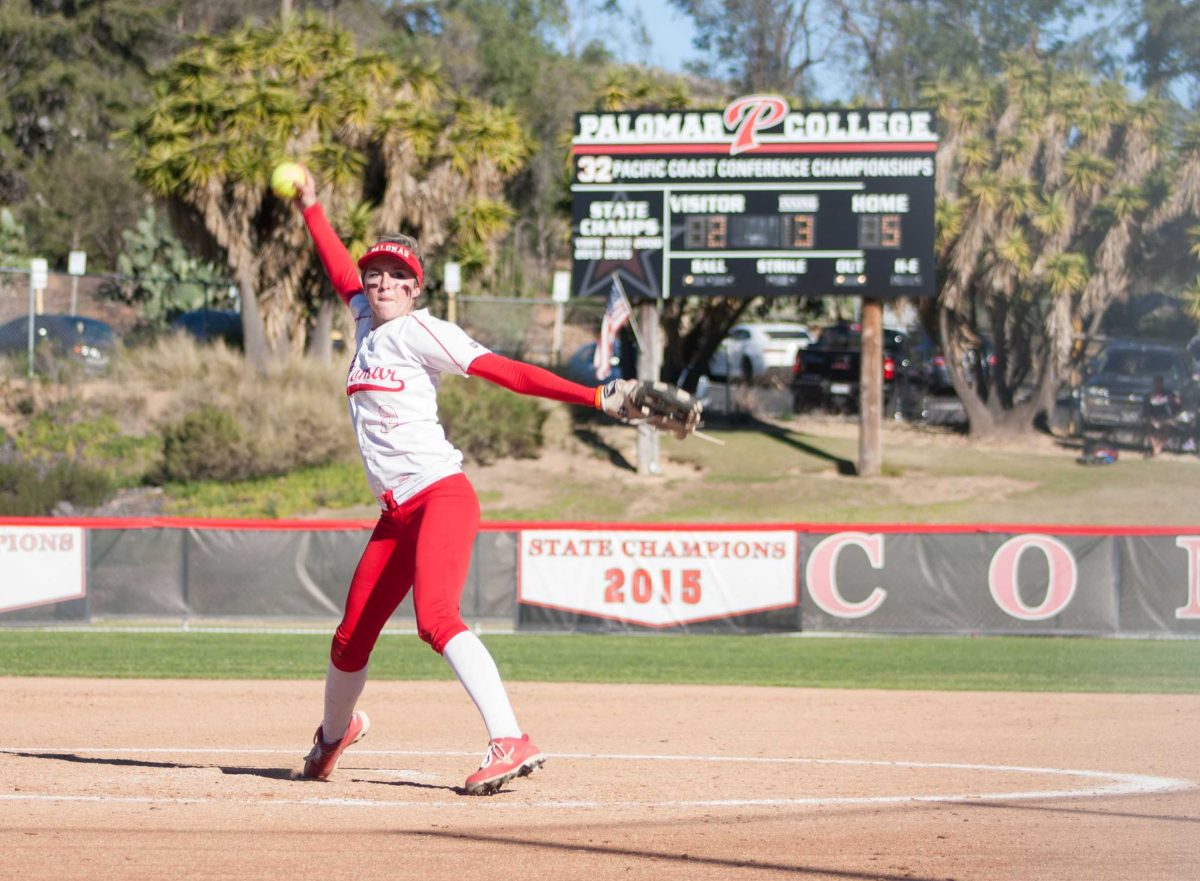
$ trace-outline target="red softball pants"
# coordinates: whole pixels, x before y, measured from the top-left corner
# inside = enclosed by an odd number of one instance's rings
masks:
[[[467,477],[460,473],[438,481],[395,508],[383,512],[362,555],[350,585],[343,618],[334,634],[331,652],[332,665],[348,673],[363,669],[387,620],[412,589],[419,637],[440,653],[451,638],[467,629],[460,615],[460,598],[467,578],[471,554],[481,515],[477,496]]]

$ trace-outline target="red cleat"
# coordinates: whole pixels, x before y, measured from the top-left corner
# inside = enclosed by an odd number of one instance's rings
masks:
[[[467,778],[464,789],[467,795],[489,795],[495,793],[506,783],[516,777],[529,775],[544,763],[545,757],[526,734],[519,738],[499,738],[491,740],[479,770]]]
[[[303,776],[312,779],[326,780],[336,769],[341,755],[345,749],[365,736],[369,728],[369,719],[363,711],[355,711],[352,715],[344,735],[335,744],[326,744],[322,737],[322,729],[319,725],[314,737],[312,749],[305,758]]]

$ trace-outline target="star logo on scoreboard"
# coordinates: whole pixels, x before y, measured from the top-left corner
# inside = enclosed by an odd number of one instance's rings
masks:
[[[634,300],[641,299],[657,299],[660,295],[661,287],[649,254],[643,253],[623,261],[597,261],[586,266],[579,296],[606,295],[612,284],[612,275],[618,274],[629,297]]]
[[[596,295],[607,296],[614,274],[618,275],[631,299],[658,299],[662,293],[661,280],[665,231],[663,227],[663,206],[661,197],[650,199],[620,191],[589,193],[574,218],[576,282],[575,289],[580,297]]]

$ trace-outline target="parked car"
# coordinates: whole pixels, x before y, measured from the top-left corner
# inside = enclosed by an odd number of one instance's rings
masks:
[[[715,379],[725,380],[731,379],[749,382],[775,378],[787,381],[797,352],[808,347],[814,340],[808,326],[798,323],[776,322],[772,323],[747,323],[734,326],[708,364],[708,374]]]
[[[200,309],[181,314],[171,322],[171,329],[178,332],[185,332],[198,342],[205,343],[219,339],[224,341],[230,347],[241,348],[243,344],[243,331],[240,312],[230,310]]]
[[[920,332],[910,339],[910,346],[916,363],[915,368],[923,373],[927,388],[930,394],[941,395],[954,393],[945,357],[940,344],[926,333]]]
[[[562,372],[565,377],[580,384],[593,386],[601,383],[596,374],[594,360],[597,343],[593,342],[582,345],[573,353],[564,366]],[[625,363],[622,359],[622,347],[619,341],[615,347],[611,365],[612,371],[605,381],[616,378],[636,378],[636,363]]]
[[[568,360],[561,371],[566,378],[583,385],[597,386],[601,381],[597,379],[593,361],[597,343],[588,343],[579,347]],[[637,367],[635,357],[623,361],[621,344],[618,342],[612,361],[612,372],[604,381],[621,378],[637,378]],[[701,375],[694,394],[702,402],[708,402],[709,386],[708,377]]]
[[[1085,367],[1083,380],[1072,396],[1070,426],[1071,433],[1077,435],[1094,432],[1140,431],[1143,418],[1143,404],[1156,376],[1161,376],[1166,390],[1179,396],[1183,409],[1194,412],[1200,401],[1200,380],[1196,366],[1184,348],[1169,345],[1131,340],[1114,340],[1107,343],[1096,357]]]
[[[857,411],[859,404],[861,352],[861,325],[842,322],[823,329],[815,343],[797,353],[794,362],[792,385],[793,408],[796,413],[820,406],[828,411],[845,413]],[[885,415],[898,418],[920,415],[924,408],[925,380],[912,353],[908,335],[900,330],[885,327],[883,334],[883,358],[882,371]]]
[[[34,333],[35,369],[40,373],[54,373],[62,362],[77,365],[89,374],[98,375],[107,371],[117,341],[111,325],[99,320],[71,314],[44,314],[35,316]],[[13,359],[23,366],[28,356],[29,319],[27,315],[0,325],[0,357]]]
[[[910,346],[917,370],[922,374],[927,391],[932,395],[947,395],[955,393],[950,377],[949,366],[940,343],[923,331],[918,331],[910,336]],[[996,359],[989,341],[982,338],[975,347],[965,349],[961,354],[960,373],[969,385],[973,385],[978,375],[977,364],[986,380]]]

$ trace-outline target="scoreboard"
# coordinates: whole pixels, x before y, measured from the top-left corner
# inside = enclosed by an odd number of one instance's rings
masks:
[[[631,297],[662,298],[696,295],[730,296],[855,294],[874,297],[934,295],[934,175],[937,140],[932,112],[923,110],[789,110],[782,98],[756,96],[737,100],[723,110],[577,114],[573,144],[573,289],[577,296],[606,294],[616,273]]]

